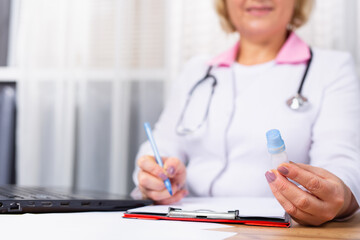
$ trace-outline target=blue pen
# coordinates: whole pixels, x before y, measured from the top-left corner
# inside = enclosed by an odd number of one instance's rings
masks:
[[[158,150],[154,139],[152,133],[150,125],[148,122],[145,122],[144,125],[145,130],[149,141],[154,153],[155,158],[158,165],[163,168],[163,163]],[[167,189],[171,196],[173,195],[172,192],[172,187],[169,179],[168,177],[165,181],[164,179],[164,183]]]

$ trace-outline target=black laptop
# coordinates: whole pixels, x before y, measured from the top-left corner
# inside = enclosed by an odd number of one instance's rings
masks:
[[[125,211],[131,208],[135,208],[152,204],[152,200],[136,200],[126,197],[106,193],[91,191],[82,191],[37,187],[24,187],[13,185],[4,185],[0,187],[0,213],[43,213],[66,212],[100,211]]]

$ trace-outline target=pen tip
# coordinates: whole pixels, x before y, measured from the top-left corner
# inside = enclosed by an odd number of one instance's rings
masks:
[[[166,188],[172,197],[173,194],[172,191],[172,187],[169,179],[166,179],[164,182]]]

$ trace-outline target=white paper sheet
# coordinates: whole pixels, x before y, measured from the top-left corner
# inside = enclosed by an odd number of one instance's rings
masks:
[[[284,218],[285,212],[284,210],[275,198],[185,198],[178,203],[170,205],[158,205],[142,207],[129,210],[129,212],[144,212],[148,213],[152,212],[157,213],[168,213],[168,208],[171,207],[180,208],[187,211],[204,210],[210,210],[218,212],[225,212],[230,211],[239,210],[239,215],[243,217],[265,217]]]
[[[166,240],[170,239],[181,240],[187,239],[191,240],[206,239],[223,239],[235,235],[235,233],[227,232],[223,232],[208,230],[210,229],[227,227],[226,225],[207,223],[202,223],[171,221],[143,220],[122,218],[123,212],[93,212],[89,213],[69,213],[47,214],[34,214],[6,215],[0,214],[1,239],[49,239],[53,240],[76,239],[84,239],[88,240],[103,239],[109,240],[116,239],[147,239]]]

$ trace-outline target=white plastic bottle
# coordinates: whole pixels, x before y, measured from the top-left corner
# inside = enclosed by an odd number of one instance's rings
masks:
[[[283,140],[281,137],[280,131],[276,129],[271,129],[273,130],[269,130],[266,134],[267,140],[267,145],[268,151],[271,155],[272,164],[272,168],[276,169],[280,163],[289,163],[287,155],[285,151],[285,145]]]

